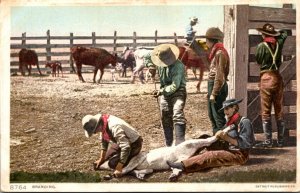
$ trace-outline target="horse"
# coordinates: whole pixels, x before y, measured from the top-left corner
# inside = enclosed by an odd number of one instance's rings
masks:
[[[205,52],[200,56],[196,54],[196,52],[192,49],[186,46],[178,46],[179,50],[180,50],[179,59],[185,65],[185,69],[186,73],[189,68],[192,68],[193,70],[194,77],[197,78],[196,73],[196,68],[199,68],[200,72],[200,73],[197,85],[196,86],[197,91],[200,92],[200,86],[203,79],[204,71],[208,69],[207,64],[208,64],[207,59],[207,53]]]

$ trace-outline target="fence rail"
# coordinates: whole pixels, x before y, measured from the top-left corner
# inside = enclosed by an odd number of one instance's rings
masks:
[[[44,64],[48,61],[55,60],[61,62],[65,70],[72,70],[70,62],[70,48],[74,45],[78,45],[88,47],[93,47],[102,48],[112,52],[118,53],[122,51],[125,46],[131,47],[135,48],[144,46],[145,47],[154,47],[160,44],[165,43],[172,43],[176,45],[180,44],[181,42],[185,41],[184,36],[179,36],[175,33],[171,36],[157,36],[158,32],[156,30],[153,36],[139,36],[134,31],[132,36],[117,36],[117,32],[115,30],[114,35],[110,36],[97,36],[93,31],[91,36],[76,36],[72,33],[68,36],[50,36],[50,30],[46,31],[46,36],[26,36],[26,33],[22,33],[22,37],[11,37],[11,46],[10,44],[11,54],[10,53],[11,61],[10,63],[11,67],[11,72],[15,72],[18,71],[18,54],[19,50],[23,48],[32,49],[36,49],[37,54],[39,58],[39,64]],[[49,71],[49,69],[41,68],[42,71]],[[32,42],[33,40],[37,40],[37,42]],[[55,51],[56,49],[60,49],[60,51]],[[40,42],[44,40],[44,43]],[[70,41],[67,44],[66,41]],[[85,41],[90,41],[88,43]]]

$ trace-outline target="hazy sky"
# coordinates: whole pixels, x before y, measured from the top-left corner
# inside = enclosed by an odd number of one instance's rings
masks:
[[[199,24],[195,26],[198,35],[202,35],[210,27],[218,27],[223,28],[224,15],[223,14],[223,5],[168,5],[154,6],[149,5],[147,6],[24,6],[12,7],[11,12],[11,36],[20,36],[25,31],[27,36],[44,36],[49,28],[51,35],[69,35],[71,31],[76,35],[91,35],[92,32],[96,32],[96,35],[112,35],[116,29],[118,35],[132,35],[135,30],[138,35],[154,35],[155,30],[158,30],[158,35],[171,35],[175,32],[179,35],[184,35],[184,30],[189,21],[189,17],[194,16],[199,17]]]

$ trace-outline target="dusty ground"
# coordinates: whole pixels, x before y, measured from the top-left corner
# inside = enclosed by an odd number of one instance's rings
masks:
[[[11,96],[10,133],[11,139],[10,160],[11,172],[23,171],[36,173],[70,171],[93,172],[92,163],[99,157],[99,142],[97,135],[88,140],[85,136],[81,125],[81,118],[87,114],[95,114],[99,112],[112,114],[123,118],[136,128],[144,139],[143,151],[147,151],[164,145],[163,133],[160,127],[158,103],[150,94],[156,86],[152,83],[146,84],[129,84],[130,78],[120,78],[118,82],[112,82],[109,72],[105,72],[104,78],[101,84],[92,84],[92,73],[83,73],[86,83],[81,83],[75,74],[65,74],[64,78],[58,77],[54,78],[48,75],[40,76],[23,77],[19,75],[11,77]],[[179,181],[192,182],[198,176],[213,176],[218,174],[239,171],[247,171],[271,168],[285,170],[296,170],[296,160],[295,133],[291,133],[290,145],[281,149],[263,150],[254,150],[247,164],[241,167],[237,166],[219,168],[207,171],[184,175]],[[187,84],[188,96],[185,111],[187,122],[187,139],[196,137],[204,133],[211,134],[210,125],[206,110],[206,80],[201,85],[201,93],[197,93],[195,88],[196,82],[189,73],[189,80]],[[171,171],[162,171],[152,175],[146,180],[153,182],[166,182]],[[126,182],[137,182],[131,177],[125,177],[121,179],[114,179],[113,182],[119,181]],[[262,139],[259,134],[256,139]],[[158,88],[159,83],[155,83]]]

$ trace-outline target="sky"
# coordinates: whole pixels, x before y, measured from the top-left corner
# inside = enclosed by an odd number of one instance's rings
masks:
[[[223,28],[224,15],[223,14],[223,5],[149,5],[145,6],[15,6],[11,7],[11,36],[20,36],[25,31],[27,36],[44,36],[47,30],[50,30],[51,35],[69,35],[71,31],[76,35],[91,35],[92,32],[96,32],[96,35],[113,35],[116,30],[118,35],[125,36],[132,35],[134,31],[141,36],[153,35],[156,29],[159,35],[171,35],[175,32],[179,35],[184,35],[184,29],[189,23],[189,17],[194,16],[199,17],[199,23],[193,28],[197,31],[197,35],[203,35],[209,27],[216,27]]]

